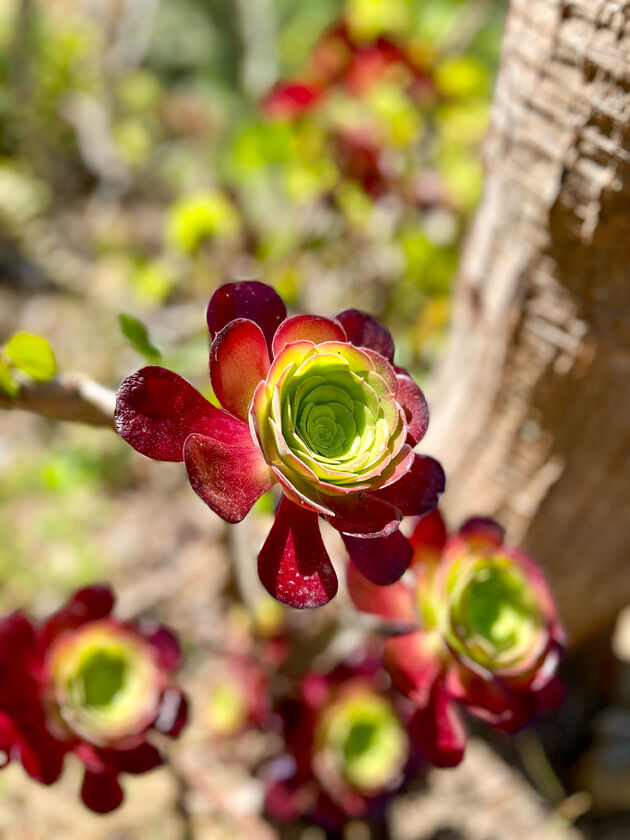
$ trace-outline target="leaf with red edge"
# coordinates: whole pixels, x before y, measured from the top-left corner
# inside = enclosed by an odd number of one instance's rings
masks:
[[[81,790],[81,797],[84,803],[88,808],[96,813],[104,814],[113,811],[123,803],[124,795],[116,774],[112,773],[95,773],[86,769]]]
[[[417,709],[411,721],[410,728],[411,737],[427,759],[437,767],[452,767],[458,765],[463,758],[466,745],[466,733],[457,710],[440,682],[436,682],[432,689],[426,705]]]
[[[191,384],[177,374],[160,367],[151,366],[140,370],[123,381],[118,391],[115,413],[115,426],[122,438],[138,451],[146,456],[157,460],[178,462],[183,460],[183,449],[186,438],[192,433],[211,434],[216,420],[221,412],[204,398]]]
[[[440,640],[433,635],[420,631],[416,631],[387,638],[384,651],[384,663],[396,688],[416,705],[423,706],[428,703],[430,693],[436,681],[441,680],[444,668],[441,656]]]
[[[221,285],[211,297],[207,312],[207,323],[212,338],[230,322],[238,318],[245,318],[255,322],[261,329],[266,339],[269,350],[278,325],[286,318],[286,308],[283,301],[271,286],[257,281],[242,281]]]
[[[258,557],[258,570],[261,581],[270,594],[283,603],[299,609],[323,606],[334,597],[337,591],[337,578],[320,534],[317,514],[298,507],[283,495],[273,525]]]
[[[222,412],[221,439],[198,434],[190,435],[185,442],[184,457],[189,479],[193,489],[211,509],[227,522],[238,523],[244,518],[258,498],[270,489],[273,483],[273,477],[268,466],[253,440],[248,425]],[[227,432],[230,439],[226,442],[225,437]]]
[[[413,553],[410,543],[398,530],[385,537],[369,539],[354,537],[346,534],[342,535],[345,546],[351,559],[361,573],[372,583],[382,586],[386,586],[399,580],[409,566]]]
[[[397,529],[402,518],[402,512],[396,507],[385,500],[377,497],[377,491],[366,493],[350,493],[346,495],[335,496],[321,494],[322,499],[330,510],[334,511],[334,516],[326,516],[327,521],[337,530],[342,533],[365,538],[384,537],[392,533]],[[387,493],[386,489],[378,494]]]
[[[438,461],[428,456],[415,454],[415,458],[411,467],[398,481],[383,488],[376,489],[372,494],[379,499],[397,507],[404,516],[420,515],[426,513],[437,505],[440,496],[443,492],[445,487],[445,477],[443,469]]]
[[[356,346],[369,348],[379,353],[389,361],[393,361],[395,346],[390,332],[371,316],[357,309],[346,309],[335,316],[344,329],[350,342]]]
[[[266,377],[270,364],[266,340],[259,326],[252,321],[244,318],[239,318],[232,321],[217,334],[212,343],[210,350],[210,379],[215,394],[222,406],[233,415],[247,422],[249,409],[257,385]]]
[[[397,401],[404,410],[407,421],[407,437],[406,442],[413,447],[417,445],[424,436],[427,430],[429,422],[429,411],[425,396],[422,391],[412,378],[405,372],[399,372],[397,376],[398,384]]]
[[[346,342],[347,338],[344,330],[338,323],[325,317],[312,315],[298,315],[287,319],[278,327],[272,343],[272,354],[275,358],[285,345],[296,341],[307,340],[317,344],[327,341],[339,341]]]
[[[405,584],[399,581],[386,586],[375,584],[366,578],[352,561],[348,562],[347,573],[347,586],[351,599],[356,607],[361,611],[376,615],[386,619],[412,624],[416,624],[413,593]],[[361,542],[371,542],[366,539]]]

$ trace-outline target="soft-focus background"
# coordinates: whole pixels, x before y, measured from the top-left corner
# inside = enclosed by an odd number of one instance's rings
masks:
[[[353,305],[379,316],[396,337],[397,359],[423,383],[444,346],[460,247],[483,186],[480,143],[486,131],[505,11],[504,0],[4,0],[0,5],[0,340],[21,329],[48,338],[62,372],[79,372],[113,388],[148,357],[186,376],[208,394],[206,301],[220,282],[255,278],[273,284],[291,308],[328,314]],[[278,748],[274,736],[249,730],[228,742],[212,738],[213,677],[219,657],[252,649],[287,629],[294,645],[281,679],[290,680],[316,663],[337,661],[360,637],[344,595],[315,615],[286,614],[259,593],[253,561],[273,502],[264,498],[242,528],[230,530],[191,492],[178,465],[155,464],[136,454],[110,431],[64,424],[17,412],[0,415],[0,605],[5,612],[22,605],[44,615],[77,585],[111,579],[121,593],[120,612],[156,614],[180,632],[188,658],[183,678],[197,708],[191,728],[172,751],[171,766],[127,783],[128,805],[111,817],[97,819],[76,802],[77,774],[48,791],[27,781],[18,766],[0,773],[0,835],[11,840],[232,838],[323,837],[314,825],[272,826],[262,821],[259,770]],[[630,836],[623,818],[586,813],[575,832],[570,824],[591,806],[590,694],[572,694],[568,711],[517,739],[474,740],[464,766],[418,779],[391,804],[387,823],[393,840],[498,840]],[[353,821],[344,832],[348,840],[362,840],[386,829]],[[156,349],[137,339],[138,325],[121,330],[120,314],[142,320]]]

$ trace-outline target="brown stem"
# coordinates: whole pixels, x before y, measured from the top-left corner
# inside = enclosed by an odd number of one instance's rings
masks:
[[[115,402],[114,392],[92,381],[77,375],[66,374],[47,382],[23,381],[17,394],[13,398],[0,391],[0,409],[11,410],[21,409],[56,419],[97,426],[113,428],[113,417]]]

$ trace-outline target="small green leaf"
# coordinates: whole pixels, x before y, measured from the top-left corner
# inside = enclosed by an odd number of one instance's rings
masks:
[[[14,382],[9,368],[5,363],[0,360],[0,391],[4,392],[9,396],[14,398],[19,390],[19,386]]]
[[[57,364],[52,350],[47,340],[40,336],[22,332],[18,332],[11,337],[4,348],[5,354],[10,364],[33,379],[40,381],[47,381],[53,378],[57,371]]]
[[[119,314],[119,323],[122,334],[127,338],[137,352],[144,356],[148,361],[153,362],[160,360],[162,355],[159,349],[152,343],[146,326],[138,319],[133,316],[123,313]]]

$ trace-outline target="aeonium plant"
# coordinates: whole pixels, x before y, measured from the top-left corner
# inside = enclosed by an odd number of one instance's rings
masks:
[[[361,650],[328,672],[309,671],[302,679],[299,685],[278,700],[277,711],[282,723],[285,751],[268,766],[266,773],[266,813],[277,822],[289,822],[301,817],[314,821],[332,831],[338,830],[349,818],[379,818],[387,802],[417,767],[417,755],[407,733],[410,710],[408,702],[393,689],[377,657]]]
[[[343,535],[354,562],[371,578],[387,584],[398,579],[412,556],[397,529],[403,515],[418,515],[433,509],[444,487],[444,472],[437,461],[413,452],[428,426],[428,410],[423,394],[407,372],[393,365],[394,345],[390,333],[367,314],[349,309],[332,318],[310,315],[287,316],[283,301],[271,287],[259,282],[249,281],[222,285],[211,298],[206,316],[210,333],[210,381],[222,410],[211,404],[183,378],[161,367],[146,367],[124,380],[118,392],[115,426],[122,437],[145,456],[164,461],[184,461],[192,488],[218,515],[231,524],[242,520],[260,496],[277,483],[283,492],[275,520],[258,558],[258,572],[265,587],[277,599],[296,608],[323,606],[337,593],[337,578],[319,533],[318,516],[322,516]]]
[[[122,773],[140,774],[162,764],[161,752],[148,740],[152,732],[177,737],[187,719],[187,699],[171,679],[180,659],[179,645],[171,632],[161,625],[116,620],[112,615],[114,596],[106,586],[94,586],[77,591],[61,609],[39,624],[20,611],[0,619],[0,746],[6,762],[17,758],[31,777],[47,786],[55,782],[62,773],[65,756],[73,752],[85,766],[81,795],[84,804],[95,812],[106,813],[120,806],[124,796],[118,777]]]
[[[517,732],[539,712],[558,706],[565,694],[555,673],[564,648],[564,633],[557,616],[555,605],[540,568],[525,554],[504,544],[503,528],[491,520],[476,517],[465,522],[457,533],[449,538],[438,510],[420,518],[410,539],[414,554],[407,578],[385,587],[374,585],[349,561],[347,586],[357,608],[391,621],[393,634],[385,641],[385,664],[396,687],[414,703],[416,709],[411,726],[412,737],[428,760],[439,766],[454,766],[462,760],[467,740],[457,706],[503,731]]]

